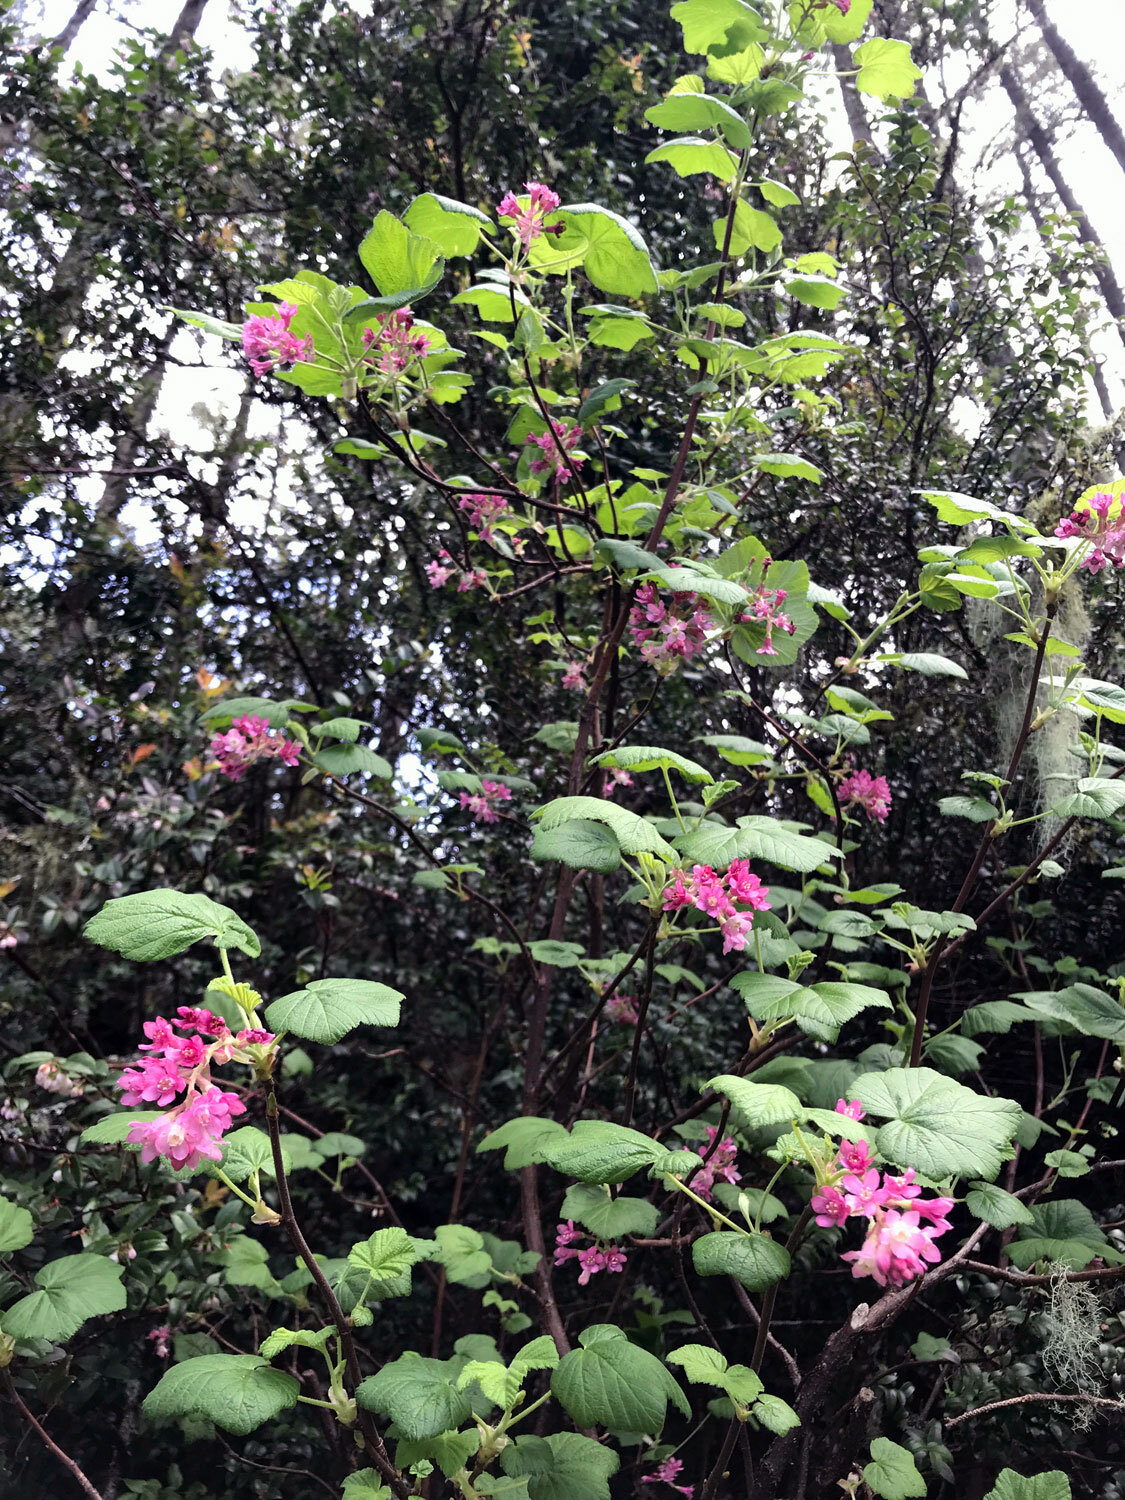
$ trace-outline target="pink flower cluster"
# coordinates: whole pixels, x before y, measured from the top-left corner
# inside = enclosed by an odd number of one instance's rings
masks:
[[[585,691],[587,686],[584,676],[586,663],[579,661],[570,661],[567,665],[561,680],[562,686],[568,689]]]
[[[550,431],[539,434],[528,432],[524,439],[525,446],[537,447],[541,452],[541,457],[532,459],[529,466],[533,474],[541,475],[553,472],[558,479],[564,480],[585,462],[584,457],[573,452],[582,436],[582,427],[558,419],[550,418]]]
[[[489,576],[484,568],[463,569],[457,564],[447,549],[441,548],[438,559],[428,562],[425,568],[431,587],[436,589],[441,588],[456,574],[458,575],[457,592],[465,592],[477,587],[486,587]]]
[[[171,1352],[172,1329],[166,1325],[160,1325],[155,1327],[146,1335],[146,1339],[154,1343],[154,1353],[160,1358],[168,1358]]]
[[[468,810],[474,818],[486,823],[495,823],[499,820],[496,804],[511,800],[512,792],[507,786],[488,779],[482,779],[480,794],[470,794],[464,791],[460,795],[460,803],[462,810]]]
[[[749,612],[738,616],[742,623],[765,623],[765,636],[762,644],[757,650],[757,654],[778,655],[777,651],[772,642],[773,631],[777,629],[792,636],[795,631],[795,624],[789,616],[781,612],[780,606],[787,597],[787,590],[768,590],[763,586],[759,586],[751,603]]]
[[[412,360],[423,358],[429,352],[432,341],[428,334],[413,331],[415,319],[411,308],[405,307],[379,317],[377,330],[365,328],[362,336],[363,346],[369,351],[365,361],[386,374],[395,374],[405,370]]]
[[[606,1014],[609,1020],[621,1025],[636,1026],[639,1019],[637,1008],[637,996],[630,994],[615,994],[609,998],[606,1004]]]
[[[661,1462],[651,1474],[642,1476],[641,1483],[662,1483],[667,1484],[676,1489],[685,1496],[690,1497],[694,1494],[694,1487],[690,1485],[680,1485],[675,1483],[684,1467],[683,1461],[674,1457],[670,1457]]]
[[[299,310],[296,304],[280,303],[275,316],[255,315],[246,320],[242,329],[242,346],[255,377],[259,378],[280,366],[291,366],[298,362],[311,362],[314,357],[313,337],[297,338],[290,330],[290,325]]]
[[[592,1275],[600,1272],[619,1273],[623,1271],[627,1260],[626,1254],[614,1244],[604,1244],[597,1242],[584,1249],[573,1248],[574,1240],[589,1238],[584,1231],[577,1228],[572,1220],[558,1225],[554,1255],[554,1265],[559,1266],[571,1259],[577,1259],[580,1267],[578,1285],[587,1285]]]
[[[852,1263],[852,1277],[871,1276],[881,1286],[900,1287],[925,1272],[926,1266],[942,1259],[934,1240],[952,1227],[947,1217],[955,1202],[948,1197],[921,1198],[922,1189],[911,1168],[900,1176],[882,1174],[871,1165],[869,1144],[841,1141],[834,1169],[834,1180],[819,1187],[811,1201],[817,1223],[824,1227],[840,1226],[853,1216],[869,1220],[862,1249],[845,1254],[842,1258]],[[864,1118],[861,1105],[838,1100],[835,1110],[856,1120]]]
[[[762,911],[771,909],[768,889],[750,869],[748,860],[734,860],[724,876],[717,874],[711,866],[694,865],[690,873],[684,870],[672,871],[672,884],[664,891],[663,910],[672,912],[691,905],[718,921],[724,939],[723,952],[743,951],[753,926],[753,917],[744,911],[739,911],[736,904]]]
[[[866,812],[869,819],[884,823],[889,813],[892,799],[888,782],[884,776],[874,777],[866,770],[859,770],[851,773],[842,780],[839,789],[839,797],[842,806],[858,805]]]
[[[1091,543],[1092,549],[1080,565],[1093,573],[1101,572],[1110,561],[1118,568],[1125,567],[1125,500],[1107,493],[1097,493],[1087,503],[1088,509],[1073,511],[1070,517],[1061,520],[1055,530],[1055,536],[1062,538],[1079,537]],[[1110,514],[1116,507],[1116,515]]]
[[[272,733],[267,720],[253,715],[246,715],[234,720],[230,730],[213,738],[210,747],[212,753],[218,761],[220,772],[233,781],[239,781],[249,765],[261,758],[279,758],[285,765],[296,766],[299,760],[300,744]]]
[[[546,216],[558,209],[561,200],[558,195],[541,183],[529,180],[525,185],[529,199],[528,207],[524,208],[515,194],[508,190],[496,209],[499,217],[514,220],[514,226],[522,244],[526,249],[535,240],[546,234],[562,234],[565,227],[561,222],[550,225],[545,223]]]
[[[630,773],[623,768],[617,767],[609,771],[604,784],[603,793],[603,798],[611,798],[618,787],[630,787],[634,785],[634,779]]]
[[[674,671],[680,659],[687,660],[701,651],[706,641],[706,633],[714,627],[714,622],[693,592],[674,593],[670,604],[665,604],[660,598],[655,584],[650,582],[638,587],[630,614],[629,625],[634,643],[640,647],[642,659],[655,667],[664,676]]]
[[[704,1200],[710,1202],[716,1180],[736,1185],[741,1179],[741,1174],[734,1165],[738,1149],[733,1137],[727,1136],[721,1139],[700,1170],[691,1178],[690,1187]],[[717,1127],[707,1126],[707,1147],[702,1154],[714,1144],[717,1134]]]
[[[459,509],[466,513],[471,525],[477,528],[481,540],[488,542],[492,540],[495,524],[508,510],[507,501],[499,494],[484,492],[475,492],[464,495],[459,502]]]
[[[46,1091],[68,1098],[80,1097],[84,1091],[84,1086],[80,1079],[70,1077],[62,1068],[57,1059],[52,1058],[41,1063],[36,1070],[35,1081],[38,1086]]]
[[[274,1034],[258,1028],[246,1028],[232,1034],[225,1021],[207,1008],[178,1007],[176,1022],[162,1017],[143,1025],[148,1041],[139,1045],[140,1052],[151,1053],[123,1071],[117,1082],[126,1108],[148,1103],[163,1109],[183,1091],[185,1097],[173,1109],[151,1121],[133,1123],[127,1137],[129,1143],[141,1145],[143,1162],[164,1155],[175,1169],[197,1167],[202,1159],[221,1160],[220,1139],[246,1107],[235,1093],[223,1090],[211,1082],[210,1066],[231,1061],[252,1062],[248,1047],[272,1043]],[[180,1035],[177,1026],[196,1035]]]

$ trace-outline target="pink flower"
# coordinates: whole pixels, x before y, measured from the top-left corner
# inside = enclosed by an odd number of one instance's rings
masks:
[[[835,1104],[835,1111],[857,1122],[862,1121],[866,1116],[860,1100],[848,1101],[840,1097]]]
[[[884,776],[874,777],[866,770],[859,770],[851,773],[840,782],[839,795],[842,806],[857,804],[864,809],[869,819],[884,823],[891,808],[891,794],[887,780]]]
[[[691,1188],[706,1201],[710,1202],[714,1185],[718,1180],[733,1184],[741,1181],[741,1174],[734,1165],[738,1147],[732,1137],[726,1136],[718,1144],[691,1181]],[[708,1148],[714,1143],[717,1133],[717,1127],[707,1126]]]
[[[748,939],[753,930],[753,918],[743,913],[735,913],[721,921],[720,928],[723,939],[723,955],[735,950],[741,952],[745,950]]]
[[[155,1103],[160,1109],[169,1104],[186,1086],[186,1080],[181,1075],[178,1067],[172,1062],[155,1059],[140,1059],[139,1066],[124,1070],[117,1080],[117,1085],[122,1091],[122,1103],[127,1107],[132,1107],[145,1103]]]
[[[511,791],[506,785],[487,779],[482,779],[480,794],[470,794],[463,791],[460,795],[461,809],[470,811],[475,819],[487,823],[496,823],[499,816],[495,809],[497,803],[509,801],[512,795]]]
[[[519,240],[525,248],[544,234],[561,234],[565,227],[561,222],[549,226],[544,222],[547,215],[555,211],[561,203],[558,195],[541,183],[529,181],[525,183],[529,200],[526,207],[522,206],[518,198],[509,190],[496,208],[499,217],[513,220]]]
[[[787,591],[766,589],[764,585],[760,585],[750,603],[750,611],[740,615],[739,620],[744,623],[761,623],[765,625],[765,635],[762,645],[757,648],[757,654],[778,655],[777,651],[772,642],[773,633],[775,629],[791,635],[795,633],[795,624],[788,615],[780,612],[780,606],[787,596]],[[763,560],[768,567],[770,559]]]
[[[585,663],[578,661],[570,661],[562,677],[562,686],[568,689],[585,690],[587,686],[583,675],[585,668]]]
[[[940,1252],[933,1243],[933,1237],[940,1232],[936,1227],[922,1229],[918,1212],[889,1209],[878,1212],[871,1222],[861,1250],[846,1254],[841,1258],[852,1263],[853,1277],[869,1275],[881,1286],[901,1286],[925,1272],[927,1262],[933,1264],[941,1260]]]
[[[578,1281],[579,1286],[587,1285],[592,1276],[605,1269],[607,1263],[605,1254],[598,1246],[594,1245],[578,1252],[578,1261],[581,1269]]]
[[[243,349],[255,377],[259,378],[280,366],[291,366],[298,362],[311,362],[314,357],[313,337],[297,338],[290,330],[290,324],[300,309],[294,304],[280,303],[275,316],[254,315],[243,324],[242,335]]]
[[[636,1006],[636,995],[619,994],[611,996],[606,1005],[606,1014],[609,1019],[618,1024],[635,1026],[638,1022],[639,1018]]]
[[[634,785],[634,779],[628,771],[618,767],[610,771],[604,785],[603,797],[610,798],[618,787],[630,787]]]
[[[572,1258],[577,1258],[580,1252],[574,1248],[570,1248],[574,1240],[583,1237],[581,1231],[577,1229],[573,1221],[569,1220],[564,1223],[560,1223],[557,1228],[554,1256],[554,1264],[557,1266]]]
[[[676,670],[680,659],[688,660],[704,648],[708,631],[714,628],[714,622],[707,612],[697,601],[697,596],[689,592],[673,593],[670,606],[659,598],[655,584],[647,583],[637,589],[629,619],[629,625],[634,644],[640,647],[641,658],[663,675],[669,675]]]
[[[424,358],[431,348],[432,338],[424,332],[414,332],[414,314],[408,306],[379,317],[377,330],[365,327],[362,337],[363,343],[368,352],[364,362],[375,366],[383,374],[397,374],[405,370],[413,360]]]
[[[172,1330],[166,1325],[161,1325],[154,1328],[146,1335],[146,1339],[155,1343],[154,1353],[161,1358],[167,1358],[170,1353],[170,1343],[172,1336]]]
[[[232,1124],[232,1117],[245,1112],[245,1106],[237,1095],[210,1085],[201,1093],[194,1094],[176,1109],[149,1122],[134,1122],[126,1139],[129,1143],[142,1145],[141,1158],[144,1163],[164,1155],[176,1170],[196,1168],[204,1158],[219,1161],[222,1155],[220,1137]]]
[[[72,1078],[65,1072],[56,1059],[52,1058],[41,1063],[36,1069],[35,1080],[38,1086],[48,1092],[67,1098],[79,1097],[84,1093],[83,1082],[77,1078]]]
[[[861,1174],[849,1173],[842,1178],[841,1185],[851,1213],[870,1216],[885,1205],[890,1194],[883,1185],[880,1173],[872,1167]]]
[[[248,767],[259,759],[277,758],[287,765],[294,766],[299,763],[300,746],[298,742],[287,740],[271,731],[267,720],[254,716],[243,716],[234,720],[229,731],[216,736],[211,742],[210,750],[219,763],[219,772],[234,781],[240,780]]]
[[[835,1227],[843,1224],[850,1215],[851,1211],[849,1204],[835,1187],[823,1184],[812,1196],[811,1203],[816,1213],[816,1223],[824,1227]]]
[[[871,1167],[870,1148],[866,1141],[853,1143],[846,1140],[842,1140],[838,1149],[838,1156],[841,1163],[849,1172],[861,1174]]]
[[[458,592],[465,592],[477,587],[486,587],[488,580],[488,575],[482,567],[471,570],[463,571],[457,585]]]
[[[623,1272],[627,1262],[627,1257],[625,1252],[614,1246],[608,1246],[604,1254],[602,1269],[611,1274]]]
[[[582,428],[557,419],[550,418],[550,431],[539,434],[528,432],[524,440],[525,446],[537,447],[543,456],[531,459],[530,468],[533,474],[547,474],[553,471],[557,479],[564,480],[570,477],[571,470],[580,467],[585,462],[585,457],[572,453],[582,436]]]
[[[434,560],[425,565],[425,569],[430,585],[435,589],[443,587],[455,571],[454,567],[438,560]],[[444,550],[440,553],[441,558],[449,558],[449,554]]]
[[[474,492],[465,495],[459,502],[459,508],[466,513],[471,524],[476,527],[482,540],[491,541],[495,524],[508,510],[507,501],[499,494]]]
[[[760,879],[750,871],[749,862],[745,860],[733,860],[727,872],[726,879],[728,889],[733,899],[756,910],[771,910],[768,888],[764,887]]]
[[[642,1476],[641,1483],[662,1483],[667,1484],[689,1497],[694,1493],[692,1486],[682,1486],[675,1483],[684,1466],[683,1461],[673,1457],[668,1457],[651,1474]]]

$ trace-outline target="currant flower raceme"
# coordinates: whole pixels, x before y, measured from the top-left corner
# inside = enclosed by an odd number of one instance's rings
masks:
[[[366,351],[365,361],[384,374],[397,374],[403,372],[413,361],[422,359],[429,352],[433,342],[430,336],[414,329],[415,317],[409,306],[379,316],[377,329],[368,327],[363,330],[362,340]]]
[[[487,779],[482,779],[480,794],[473,794],[462,792],[460,796],[460,806],[471,813],[474,819],[486,823],[495,823],[500,819],[495,805],[511,800],[511,789],[500,783]]]
[[[726,1135],[719,1142],[702,1167],[691,1180],[692,1191],[709,1203],[716,1182],[721,1181],[734,1185],[741,1180],[741,1174],[734,1165],[738,1147],[732,1137]],[[718,1132],[715,1126],[706,1126],[708,1149],[714,1144]]]
[[[670,1486],[686,1496],[692,1496],[695,1489],[689,1485],[680,1485],[675,1482],[684,1468],[683,1460],[673,1457],[669,1457],[662,1461],[654,1471],[650,1474],[642,1476],[641,1482],[646,1484],[653,1483],[662,1483]]]
[[[840,782],[839,795],[842,807],[854,805],[861,807],[872,821],[884,823],[890,811],[892,798],[888,782],[884,776],[872,777],[867,770],[862,769],[850,773]]]
[[[609,1020],[620,1025],[636,1026],[639,1019],[636,1002],[636,996],[629,994],[618,994],[610,997],[606,1005],[606,1014]]]
[[[585,1232],[577,1227],[571,1219],[558,1225],[553,1260],[554,1266],[560,1266],[571,1260],[577,1260],[580,1270],[578,1285],[583,1286],[588,1284],[592,1276],[601,1272],[615,1274],[623,1271],[627,1263],[627,1255],[616,1245],[598,1241],[584,1248],[577,1248],[575,1241],[590,1238]]]
[[[477,528],[481,540],[489,542],[493,539],[495,523],[508,512],[508,502],[499,494],[484,492],[473,492],[463,496],[459,503],[459,509],[465,512],[471,524]]]
[[[663,675],[669,675],[676,670],[681,660],[688,660],[702,650],[706,642],[707,632],[714,628],[714,621],[693,593],[673,593],[670,605],[663,602],[654,583],[645,583],[637,590],[629,619],[629,626],[635,646],[639,646],[642,659]]]
[[[528,432],[524,439],[525,446],[539,448],[542,457],[530,459],[531,472],[538,475],[553,473],[561,481],[570,477],[572,469],[578,469],[585,461],[584,456],[573,451],[583,436],[581,427],[559,419],[550,418],[550,431],[539,434]]]
[[[584,676],[586,663],[578,661],[569,661],[561,680],[562,687],[568,689],[585,691],[587,687]]]
[[[780,610],[780,606],[788,596],[785,590],[770,590],[760,585],[748,611],[741,614],[738,619],[744,623],[765,624],[765,635],[762,645],[757,648],[757,654],[778,655],[772,640],[774,629],[790,635],[795,634],[795,625],[791,618]]]
[[[618,767],[612,769],[606,778],[603,790],[603,796],[607,798],[612,797],[617,788],[634,786],[634,778],[627,770]]]
[[[1088,500],[1084,509],[1075,509],[1070,516],[1061,520],[1055,529],[1054,536],[1061,538],[1080,538],[1090,544],[1091,549],[1079,565],[1096,575],[1111,563],[1119,569],[1125,566],[1125,499],[1100,491]]]
[[[663,910],[672,912],[692,905],[717,921],[724,940],[723,952],[743,951],[753,930],[753,917],[745,911],[739,911],[739,905],[762,911],[771,909],[768,889],[750,869],[748,860],[734,860],[725,875],[718,875],[711,866],[694,865],[690,873],[682,870],[673,871],[671,881],[663,894]]]
[[[279,758],[285,765],[296,766],[299,762],[300,744],[272,732],[266,719],[251,715],[246,715],[234,720],[230,730],[213,738],[210,745],[211,754],[217,759],[219,772],[233,781],[240,780],[248,767],[259,759]]]
[[[295,304],[280,303],[274,316],[258,315],[250,317],[244,324],[242,330],[242,347],[255,377],[259,378],[279,367],[293,365],[300,362],[311,362],[314,358],[314,345],[312,337],[299,338],[290,331],[290,325],[299,310]]]
[[[529,201],[526,207],[522,206],[517,196],[509,190],[504,196],[496,210],[499,217],[512,220],[514,229],[521,243],[525,249],[545,234],[561,234],[565,227],[562,223],[549,224],[545,222],[547,215],[558,209],[561,201],[558,195],[543,184],[535,181],[526,181],[525,186]]]

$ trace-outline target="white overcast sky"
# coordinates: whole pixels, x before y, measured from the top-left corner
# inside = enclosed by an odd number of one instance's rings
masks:
[[[1125,177],[1094,127],[1085,122],[1058,144],[1058,154],[1073,190],[1105,244],[1120,279],[1125,282]],[[1048,9],[1061,32],[1092,69],[1102,87],[1125,120],[1125,73],[1118,64],[1125,51],[1125,0],[1048,0]],[[172,429],[184,444],[206,450],[211,445],[200,429],[184,432],[183,412],[199,401],[213,408],[236,402],[243,379],[221,358],[216,366],[172,371],[163,388],[155,422]],[[967,186],[980,158],[989,156],[994,142],[1005,134],[1012,118],[1008,100],[997,82],[967,108],[963,120],[960,180]],[[128,30],[116,16],[122,9],[117,0],[100,0],[70,57],[91,72],[107,68]],[[210,0],[197,35],[201,44],[213,48],[222,67],[238,69],[253,65],[243,29],[233,16],[230,0]],[[1112,399],[1125,406],[1125,348],[1115,330],[1107,328],[1094,340],[1095,351],[1102,356]],[[29,32],[50,36],[59,32],[74,9],[75,0],[24,0],[24,20]],[[180,8],[181,0],[128,0],[123,12],[133,24],[166,29]],[[983,191],[1022,195],[1020,172],[1008,155],[977,179]],[[964,61],[953,57],[926,79],[927,94],[937,102],[965,78]],[[849,134],[832,84],[825,96],[841,147],[847,146]],[[1018,0],[1004,0],[1010,7],[1011,35],[1015,33]],[[370,12],[372,0],[352,0],[351,11]],[[1091,417],[1100,422],[1101,409],[1092,401]],[[335,10],[335,0],[325,0],[324,11]]]

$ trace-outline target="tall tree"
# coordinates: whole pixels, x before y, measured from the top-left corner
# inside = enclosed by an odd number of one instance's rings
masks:
[[[1026,6],[1035,19],[1043,38],[1062,72],[1070,83],[1083,110],[1097,129],[1101,138],[1113,154],[1121,168],[1125,172],[1125,134],[1110,102],[1088,68],[1061,34],[1048,13],[1044,0],[1025,0]]]

